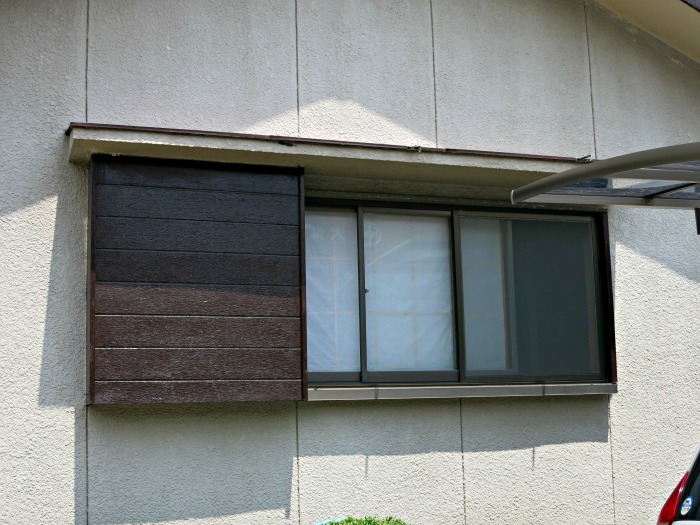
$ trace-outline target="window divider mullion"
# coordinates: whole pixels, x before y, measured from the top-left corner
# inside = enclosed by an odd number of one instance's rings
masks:
[[[464,313],[462,249],[461,242],[461,234],[460,215],[455,211],[452,212],[452,232],[453,264],[454,272],[453,287],[455,310],[454,320],[455,325],[457,361],[459,372],[459,381],[463,383],[467,380],[466,367],[466,349],[464,327]]]
[[[600,267],[599,262],[598,245],[596,240],[595,224],[589,231],[589,240],[591,248],[592,260],[584,259],[584,273],[586,284],[586,298],[589,339],[589,350],[591,365],[601,367],[601,353],[599,350],[601,343],[599,324],[600,313],[601,309],[599,305],[598,299],[600,295],[599,288],[599,281],[595,276],[595,268]]]
[[[502,261],[504,313],[504,324],[506,347],[506,363],[508,367],[514,374],[518,374],[517,324],[515,301],[515,287],[513,233],[513,220],[509,218],[500,221],[501,223],[501,247]]]
[[[364,246],[364,211],[362,206],[357,206],[357,231],[358,253],[358,282],[360,330],[360,352],[361,382],[368,382],[367,351],[366,309],[365,259]]]

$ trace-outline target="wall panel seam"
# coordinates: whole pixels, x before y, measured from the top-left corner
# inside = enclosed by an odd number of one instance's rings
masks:
[[[587,57],[589,80],[589,89],[591,110],[592,130],[593,146],[594,150],[593,155],[594,160],[598,158],[596,131],[596,125],[594,103],[592,69],[590,43],[590,35],[588,19],[587,1],[583,1],[584,21],[586,35]]]
[[[87,168],[89,176],[88,190],[89,194],[86,239],[86,251],[88,259],[86,281],[86,299],[88,303],[86,319],[86,366],[85,388],[86,392],[84,407],[84,441],[84,472],[83,483],[85,512],[84,521],[88,525],[90,520],[89,505],[89,404],[92,400],[93,389],[92,384],[94,376],[91,369],[92,353],[91,337],[92,329],[90,325],[92,314],[94,310],[94,284],[95,284],[91,249],[92,241],[92,201],[94,174],[92,168]],[[84,103],[85,121],[89,123],[88,104],[88,78],[89,56],[90,0],[86,0],[85,4],[86,8],[85,44],[84,81]],[[77,479],[76,481],[76,493],[77,491]],[[75,514],[77,522],[77,511]]]
[[[463,491],[463,509],[464,525],[467,525],[467,500],[466,477],[465,459],[464,450],[464,443],[463,420],[463,399],[459,398],[459,412],[460,434],[460,440],[461,462],[462,469]]]
[[[296,81],[296,97],[297,135],[300,136],[300,84],[299,79],[300,75],[299,68],[299,37],[298,14],[298,0],[294,0],[295,35],[295,39]]]
[[[429,4],[430,12],[431,33],[432,65],[433,87],[434,118],[435,138],[435,147],[439,148],[438,133],[438,122],[437,99],[437,85],[436,74],[435,51],[434,15],[433,14],[433,0],[430,0]]]
[[[611,476],[612,505],[613,509],[613,524],[617,525],[616,508],[617,504],[615,494],[615,479],[614,458],[613,447],[612,426],[611,407],[612,399],[612,395],[608,395],[608,428],[610,452]]]
[[[92,270],[93,266],[91,249],[92,243],[91,233],[92,211],[92,197],[94,185],[94,174],[92,168],[87,168],[90,176],[89,189],[89,205],[87,221],[88,229],[86,239],[88,256],[91,260],[87,267],[87,284],[89,288],[86,295],[89,302],[88,309],[87,343],[90,347],[92,329],[90,325],[90,313],[94,311],[94,297],[95,281]],[[90,512],[89,508],[90,500],[89,471],[90,458],[89,451],[89,417],[90,409],[89,405],[84,407],[85,415],[84,421],[85,425],[84,434],[85,445],[84,446],[85,464],[84,484],[85,506],[85,524],[89,525],[90,519]],[[89,123],[88,102],[89,35],[90,25],[90,0],[86,0],[86,22],[85,45],[85,81],[84,85],[85,93],[85,121]],[[86,383],[88,404],[92,402],[92,396],[94,392],[92,385],[94,373],[89,364],[92,359],[92,348],[86,353],[88,360],[87,367],[88,371]]]
[[[301,498],[300,465],[300,455],[299,432],[299,412],[298,408],[299,404],[299,401],[295,401],[296,438],[296,458],[295,458],[297,474],[297,514],[298,524],[301,525]]]

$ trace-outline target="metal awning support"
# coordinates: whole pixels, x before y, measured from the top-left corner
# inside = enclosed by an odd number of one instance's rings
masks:
[[[624,206],[650,206],[700,209],[700,141],[632,153],[576,167],[517,188],[511,192],[511,200],[513,204],[528,202],[575,204],[588,204]]]

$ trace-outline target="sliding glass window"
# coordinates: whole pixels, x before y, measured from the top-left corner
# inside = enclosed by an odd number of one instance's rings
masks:
[[[312,209],[306,213],[307,314],[308,366],[310,382],[320,384],[357,383],[501,383],[610,381],[611,340],[606,342],[602,277],[605,272],[600,260],[599,223],[594,215],[483,212],[452,209],[429,210],[357,207]]]
[[[599,314],[600,310],[600,292],[596,276],[596,257],[593,219],[585,217],[559,217],[555,219],[539,220],[534,217],[519,219],[467,215],[460,217],[460,249],[462,264],[463,331],[465,343],[465,371],[467,376],[512,376],[522,380],[599,380],[604,367]]]
[[[358,281],[357,213],[352,210],[332,210],[328,211],[307,211],[305,230],[307,287],[306,294],[307,329],[307,368],[310,373],[335,373],[337,378],[348,380],[360,380],[360,329]]]
[[[364,253],[364,285],[366,332],[367,378],[373,375],[376,380],[402,380],[410,376],[419,377],[442,379],[458,378],[456,357],[451,262],[451,237],[449,216],[412,215],[404,213],[368,212],[363,213]],[[452,374],[432,374],[426,373],[452,371]]]

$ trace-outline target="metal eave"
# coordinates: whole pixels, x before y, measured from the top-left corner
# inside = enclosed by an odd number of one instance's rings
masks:
[[[586,158],[563,157],[505,152],[468,150],[419,146],[365,143],[295,137],[270,136],[206,131],[158,128],[73,122],[66,131],[70,162],[85,166],[95,154],[161,159],[245,164],[303,167],[309,178],[376,180],[416,183],[449,184],[470,187],[502,189],[505,197],[515,186],[588,162]]]

